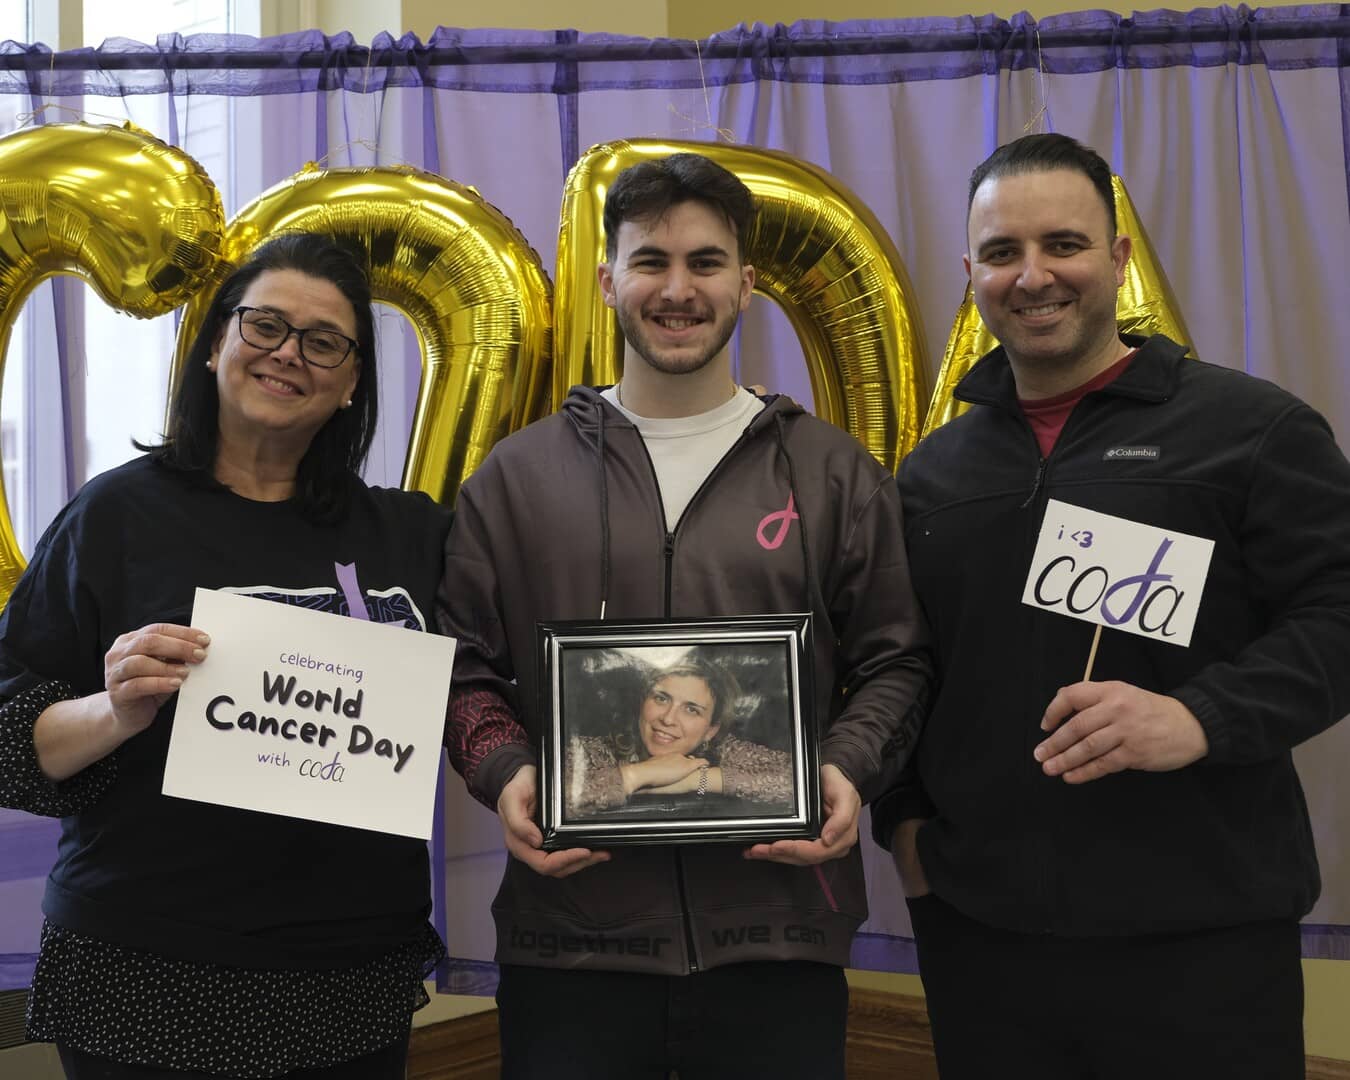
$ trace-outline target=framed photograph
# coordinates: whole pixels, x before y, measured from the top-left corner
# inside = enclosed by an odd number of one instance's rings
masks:
[[[545,848],[722,841],[746,844],[777,839],[818,837],[821,823],[817,733],[815,727],[810,614],[647,622],[556,622],[539,625],[543,730],[540,777],[541,824]]]

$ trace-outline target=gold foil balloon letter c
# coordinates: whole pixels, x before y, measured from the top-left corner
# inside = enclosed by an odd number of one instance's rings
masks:
[[[0,138],[0,374],[14,323],[26,297],[43,280],[64,272],[84,278],[111,307],[141,318],[160,316],[183,304],[213,276],[225,221],[216,186],[190,156],[133,127],[94,126],[80,123],[30,127]],[[0,485],[0,607],[7,600],[24,566]]]
[[[557,260],[556,335],[564,362],[555,369],[554,398],[559,401],[573,382],[600,385],[617,381],[623,347],[614,317],[602,302],[594,267],[606,257],[601,214],[606,194],[618,174],[630,165],[680,152],[698,152],[739,176],[756,198],[758,220],[743,244],[746,260],[756,268],[756,287],[781,305],[802,342],[818,415],[850,432],[891,470],[918,438],[925,398],[925,350],[911,287],[897,251],[877,219],[855,195],[822,169],[780,152],[738,145],[633,139],[595,146],[582,155],[567,179],[562,209]]]

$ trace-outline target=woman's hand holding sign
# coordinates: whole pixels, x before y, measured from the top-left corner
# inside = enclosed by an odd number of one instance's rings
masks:
[[[181,686],[190,665],[203,661],[210,638],[201,631],[178,625],[157,623],[120,635],[105,655],[105,693],[55,703],[44,710],[34,725],[33,737],[39,768],[51,781],[65,780],[108,755],[125,741],[149,727],[162,704]]]
[[[111,709],[114,729],[124,741],[149,726],[159,709],[181,686],[188,674],[188,666],[205,660],[209,637],[204,632],[182,625],[157,623],[120,635],[105,655],[105,684]]]
[[[1062,775],[1067,783],[1083,783],[1123,770],[1170,771],[1185,767],[1208,754],[1208,740],[1197,718],[1178,700],[1117,681],[1103,682],[1084,681],[1060,689],[1046,710],[1040,727],[1054,733],[1037,746],[1033,755],[1048,776]]]

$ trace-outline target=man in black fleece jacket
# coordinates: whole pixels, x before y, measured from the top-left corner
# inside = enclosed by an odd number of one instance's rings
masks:
[[[1304,1075],[1299,922],[1320,889],[1309,819],[1289,751],[1350,709],[1350,468],[1322,417],[1297,399],[1265,381],[1190,359],[1166,337],[1121,337],[1114,312],[1131,240],[1117,234],[1109,166],[1095,153],[1062,135],[1031,135],[1002,147],[972,174],[966,264],[981,315],[1001,345],[974,365],[955,392],[973,408],[927,437],[903,463],[898,480],[916,589],[931,625],[941,684],[908,779],[873,804],[874,836],[893,851],[909,903],[943,1080],[1009,1075],[1054,1078],[1218,1077],[1281,1080]],[[1049,499],[1215,542],[1189,647],[1106,628],[1090,679],[1083,677],[1093,626],[1020,602]]]

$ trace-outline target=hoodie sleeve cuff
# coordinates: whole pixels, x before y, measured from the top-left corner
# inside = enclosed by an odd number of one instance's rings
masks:
[[[495,813],[501,791],[522,767],[537,764],[536,754],[529,746],[521,743],[506,743],[491,751],[478,767],[474,779],[472,793],[476,799]]]
[[[936,808],[916,780],[911,783],[904,783],[884,793],[870,804],[873,840],[884,849],[890,851],[894,830],[903,821],[915,819],[928,819],[936,816]]]

